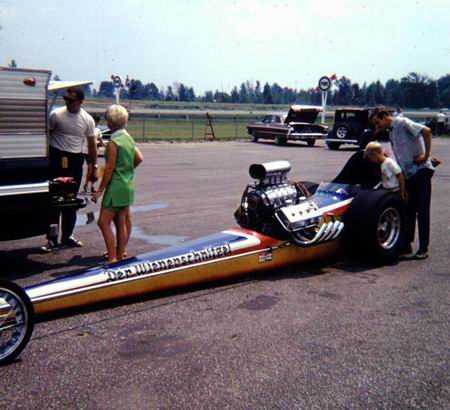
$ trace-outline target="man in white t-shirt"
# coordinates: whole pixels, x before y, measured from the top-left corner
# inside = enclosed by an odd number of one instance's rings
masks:
[[[401,169],[397,162],[393,159],[385,155],[382,145],[379,142],[373,141],[368,143],[364,152],[364,156],[371,162],[380,164],[382,177],[382,186],[386,189],[395,191],[399,190],[401,198],[405,201],[407,201],[407,194],[404,177]]]
[[[77,192],[82,180],[84,158],[83,147],[87,141],[88,161],[88,178],[92,181],[96,180],[97,157],[94,120],[81,106],[84,100],[84,91],[79,88],[69,88],[64,96],[66,106],[56,109],[50,114],[49,123],[50,145],[49,149],[50,171],[52,178],[64,176],[74,178],[77,184]],[[76,210],[68,208],[61,211],[61,243],[65,246],[79,247],[84,245],[72,236],[76,221]],[[45,251],[52,251],[58,244],[57,238],[49,237],[47,245],[41,248]]]

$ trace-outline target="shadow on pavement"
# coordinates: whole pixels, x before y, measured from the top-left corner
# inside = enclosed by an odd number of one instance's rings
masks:
[[[52,270],[66,268],[71,265],[77,265],[76,269],[69,271],[66,270],[62,273],[54,273],[49,276],[56,277],[78,271],[82,268],[89,267],[100,264],[104,259],[100,256],[92,256],[84,257],[76,255],[63,262],[57,262],[52,258],[48,258],[39,261],[29,258],[30,255],[40,254],[44,255],[39,247],[33,247],[29,248],[23,248],[15,250],[11,250],[0,252],[0,260],[2,265],[1,278],[12,281],[27,278],[39,274],[48,270]],[[52,263],[47,262],[47,260],[52,261]]]

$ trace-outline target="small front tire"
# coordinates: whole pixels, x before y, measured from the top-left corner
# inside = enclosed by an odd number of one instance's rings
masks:
[[[11,363],[22,351],[30,340],[34,326],[34,313],[33,306],[26,292],[19,286],[12,282],[0,281],[0,366]]]

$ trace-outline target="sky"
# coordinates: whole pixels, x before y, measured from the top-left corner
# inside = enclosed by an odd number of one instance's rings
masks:
[[[97,83],[113,74],[135,78],[165,87],[179,81],[195,88],[197,93],[217,89],[227,91],[244,81],[278,82],[282,86],[301,88],[315,87],[320,76],[335,73],[360,83],[401,77],[414,70],[436,78],[450,72],[450,0],[379,0],[375,1],[353,0],[316,1],[296,0],[271,1],[259,0],[174,0],[164,1],[142,0],[79,0],[75,1],[47,0],[0,0],[0,65],[6,66],[11,59],[15,59],[20,67],[49,69],[63,80],[92,80]]]

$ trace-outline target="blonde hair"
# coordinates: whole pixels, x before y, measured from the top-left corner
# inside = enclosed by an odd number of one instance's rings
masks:
[[[118,128],[123,128],[127,125],[129,116],[127,111],[124,106],[119,105],[115,104],[110,106],[107,110],[106,115],[107,120],[109,120],[112,124]]]
[[[383,153],[383,148],[381,144],[379,142],[375,141],[370,141],[366,146],[364,152],[364,157],[367,157],[368,154],[372,152],[381,153]]]

